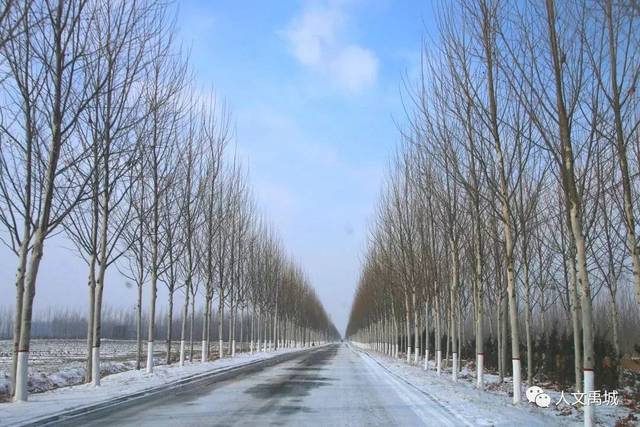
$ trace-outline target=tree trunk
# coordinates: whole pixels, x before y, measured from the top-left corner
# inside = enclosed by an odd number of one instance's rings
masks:
[[[250,354],[253,354],[254,348],[254,335],[255,331],[254,329],[256,318],[256,307],[254,303],[251,307],[251,316],[250,337],[250,343],[249,350]]]
[[[474,244],[475,258],[475,275],[474,279],[475,284],[476,324],[475,330],[476,334],[476,366],[477,372],[476,387],[480,389],[484,388],[484,323],[484,286],[482,276],[483,272],[482,265],[482,248],[479,209],[477,206],[475,210],[477,218],[474,222],[476,230],[475,245]]]
[[[236,324],[237,310],[232,290],[230,313],[229,319],[230,323],[230,356],[235,358],[236,342]]]
[[[568,245],[568,253],[565,257],[565,280],[568,280],[569,292],[569,305],[573,335],[574,351],[574,370],[575,388],[577,392],[582,392],[582,350],[581,346],[582,328],[580,313],[581,313],[581,305],[577,287],[577,276],[575,254],[575,244],[570,237]],[[566,215],[566,220],[567,234],[571,235],[571,221],[568,211],[565,211]]]
[[[194,353],[194,335],[195,313],[195,295],[192,295],[191,300],[191,307],[190,324],[189,328],[190,328],[189,336],[190,346],[189,361],[193,363]]]
[[[426,370],[428,369],[429,353],[429,310],[428,301],[426,298],[425,301],[424,322],[425,328],[425,333],[424,346],[425,350],[424,363],[424,369]]]
[[[208,293],[209,292],[207,289],[207,295],[205,299],[204,310],[202,321],[202,329],[201,352],[201,362],[207,362],[208,357],[208,344],[209,334],[210,312],[209,314],[210,306],[210,299]]]
[[[406,360],[409,364],[411,361],[411,354],[412,352],[410,340],[410,310],[408,294],[405,290],[405,317],[406,349]]]
[[[167,337],[166,344],[167,348],[166,361],[166,365],[170,365],[172,362],[171,356],[172,338],[173,309],[174,300],[173,289],[169,291],[169,302],[167,323]]]
[[[244,309],[241,309],[240,312],[240,348],[239,350],[241,354],[243,350],[243,338],[244,340],[243,331],[243,320],[244,316],[243,315]]]
[[[155,325],[155,316],[157,293],[157,272],[156,270],[157,266],[152,268],[151,281],[150,300],[148,326],[147,362],[146,369],[146,373],[152,373],[154,363],[153,359],[154,349]],[[156,254],[153,258],[157,258],[157,245],[156,243],[153,250]]]
[[[414,317],[414,363],[416,364],[418,363],[420,350],[418,340],[418,333],[419,329],[418,318],[418,307],[416,301],[416,294],[415,289],[412,292],[412,302]]]
[[[104,284],[106,269],[106,265],[100,264],[98,277],[96,285],[94,307],[93,339],[92,354],[93,361],[92,362],[92,383],[95,387],[100,385],[100,357],[101,335],[101,315]]]
[[[224,303],[222,291],[221,288],[219,296],[218,317],[219,322],[218,327],[218,332],[219,344],[218,348],[219,354],[219,358],[222,358],[224,356],[223,341],[223,337]]]
[[[622,372],[621,365],[621,353],[619,341],[618,315],[618,311],[616,301],[616,291],[611,292],[610,310],[612,329],[612,341],[614,349],[615,356],[615,360],[616,372],[618,381],[620,381]]]
[[[529,263],[526,253],[526,249],[523,252],[524,269],[525,301],[525,333],[527,352],[527,384],[529,387],[533,385],[533,377],[534,373],[533,368],[533,346],[531,332],[531,325],[532,311],[530,299]]]
[[[588,394],[594,390],[594,358],[591,289],[587,271],[586,248],[581,213],[581,197],[578,192],[575,176],[573,150],[568,117],[565,106],[560,54],[555,26],[556,21],[554,0],[546,0],[546,8],[551,57],[555,83],[557,115],[561,148],[561,174],[563,187],[570,217],[572,234],[576,249],[578,286],[580,290],[583,337],[583,349],[584,393]],[[584,426],[591,426],[593,422],[593,405],[588,403],[584,407]]]
[[[442,366],[441,335],[441,326],[440,303],[440,296],[437,288],[436,290],[435,299],[435,339],[436,361],[436,366],[437,374],[440,375]]]
[[[137,343],[136,364],[136,369],[139,370],[141,369],[142,354],[142,283],[140,282],[137,289],[136,319],[136,339]]]
[[[93,328],[95,312],[94,302],[95,300],[95,289],[96,285],[95,272],[95,255],[92,255],[89,261],[89,273],[88,282],[89,300],[87,330],[87,354],[86,361],[85,382],[88,383],[92,382],[93,360],[92,348],[93,346]]]
[[[502,218],[504,230],[505,246],[505,261],[507,269],[507,287],[509,318],[509,323],[511,335],[511,343],[513,386],[513,404],[518,403],[521,399],[521,365],[519,345],[518,320],[517,299],[515,283],[514,248],[510,209],[508,201],[508,191],[506,181],[504,174],[504,166],[502,166],[501,180],[501,193],[500,197],[502,206]],[[500,147],[496,148],[500,164],[504,165],[503,155]]]
[[[276,304],[273,316],[273,345],[274,345],[273,349],[276,350],[277,348],[278,331],[277,330],[277,311],[278,313],[277,301]]]
[[[185,351],[186,331],[188,311],[189,299],[191,289],[190,280],[188,280],[185,290],[185,299],[183,305],[181,320],[180,353],[180,357],[179,366],[184,366],[185,356]]]
[[[256,341],[256,349],[257,353],[262,351],[261,342],[261,326],[262,312],[260,308],[258,306],[257,310],[256,327],[256,334],[257,332]]]
[[[500,284],[501,288],[500,305],[500,345],[501,343],[500,353],[498,357],[501,359],[502,366],[502,370],[501,381],[503,381],[506,374],[508,361],[507,360],[507,333],[508,329],[507,322],[508,305],[506,293],[506,289],[504,288],[504,284],[501,280]]]
[[[17,366],[19,351],[19,345],[21,330],[21,323],[23,304],[26,273],[26,265],[28,257],[28,242],[27,233],[26,232],[20,247],[18,267],[16,274],[16,303],[14,316],[13,333],[13,349],[12,360],[11,383],[11,396],[15,396]]]
[[[457,249],[454,242],[451,242],[452,248],[452,281],[450,289],[450,336],[451,344],[452,366],[452,380],[457,382],[458,368],[458,351],[456,327],[456,312],[459,280],[458,257]]]
[[[212,325],[215,325],[215,321],[217,313],[213,311],[213,298],[211,298],[208,303],[209,305],[209,312],[210,314],[208,319],[207,330],[207,348],[208,360],[210,360],[212,351],[213,334],[215,326],[213,328]]]
[[[33,310],[33,301],[35,294],[36,279],[43,253],[43,247],[45,236],[44,231],[41,226],[35,232],[33,245],[23,294],[23,305],[20,330],[15,388],[15,401],[26,401],[28,397],[28,362],[31,333],[31,326]]]

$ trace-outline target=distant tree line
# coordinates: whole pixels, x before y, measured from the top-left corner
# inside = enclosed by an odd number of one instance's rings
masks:
[[[37,312],[32,321],[32,339],[81,339],[86,338],[88,323],[86,311],[75,308],[54,307]],[[102,311],[102,338],[118,340],[137,340],[136,319],[136,313],[130,309],[105,307]],[[10,307],[2,307],[0,311],[0,339],[8,340],[12,338],[14,314]],[[167,308],[163,306],[158,310],[156,340],[167,341],[168,315]],[[242,342],[243,348],[249,349],[251,321],[249,312],[242,315],[242,328],[238,328],[237,336],[242,338],[238,340],[238,348]],[[194,337],[202,336],[204,311],[200,308],[196,310],[194,318]],[[172,334],[175,336],[180,334],[180,320],[178,316],[172,324]],[[229,336],[229,323],[223,323],[223,336]],[[143,310],[142,320],[145,325],[148,321],[148,314]],[[218,328],[214,328],[213,338],[217,339]],[[214,318],[214,322],[217,326],[217,318]]]
[[[228,342],[233,357],[240,333],[250,331],[250,351],[335,339],[339,336],[303,272],[285,252],[274,230],[255,206],[245,172],[234,150],[230,111],[211,93],[203,93],[194,87],[187,58],[175,39],[173,3],[157,0],[25,0],[0,2],[0,239],[15,255],[16,291],[14,304],[12,390],[15,400],[26,400],[30,341],[35,332],[33,303],[37,293],[40,263],[47,250],[47,238],[62,231],[74,244],[77,256],[86,263],[88,308],[86,319],[87,357],[86,381],[100,385],[100,343],[107,329],[102,309],[107,270],[116,268],[137,286],[136,315],[127,317],[127,335],[134,324],[140,367],[143,338],[147,340],[146,372],[152,372],[155,338],[164,334],[168,363],[172,347],[178,340],[182,365],[188,352],[193,359],[193,341],[200,338],[202,350],[198,360],[207,361],[212,351],[213,320],[218,327],[218,356],[224,356],[223,342]],[[157,291],[163,285],[168,291],[166,323],[158,324]],[[175,293],[184,294],[182,307],[174,307]],[[143,287],[148,288],[149,301],[142,303]],[[81,284],[71,284],[68,293],[81,289]],[[198,331],[196,315],[203,326]]]

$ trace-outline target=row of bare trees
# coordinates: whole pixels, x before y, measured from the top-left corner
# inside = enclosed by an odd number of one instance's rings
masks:
[[[236,321],[251,318],[251,350],[336,339],[337,333],[301,270],[286,256],[279,240],[255,207],[243,168],[230,148],[232,140],[229,112],[212,94],[199,94],[190,85],[188,62],[175,41],[171,5],[159,0],[37,0],[1,3],[0,16],[1,111],[0,124],[0,237],[16,256],[16,292],[14,329],[13,392],[16,400],[27,400],[29,347],[38,274],[47,238],[62,231],[74,244],[77,254],[87,265],[88,304],[86,381],[100,385],[100,352],[103,297],[108,270],[116,268],[137,286],[137,307],[138,368],[142,360],[142,289],[148,287],[146,371],[153,372],[158,287],[167,287],[167,363],[171,363],[175,296],[180,292],[180,364],[185,361],[187,339],[193,348],[193,325],[197,306],[203,304],[202,361],[209,360],[212,316],[218,316],[219,356],[223,355],[223,340],[229,340],[231,355],[235,354]],[[223,337],[223,320],[229,324],[229,337]]]
[[[477,387],[483,388],[485,330],[488,326],[501,356],[511,348],[514,404],[521,400],[521,357],[525,355],[527,382],[533,384],[534,341],[546,338],[552,322],[565,320],[574,341],[576,390],[594,391],[594,307],[604,306],[608,316],[600,332],[610,336],[618,360],[621,355],[620,342],[639,339],[631,330],[621,335],[619,308],[635,294],[635,302],[625,315],[637,319],[640,300],[640,248],[636,231],[640,156],[640,99],[636,91],[640,74],[640,11],[634,2],[609,0],[543,1],[457,0],[437,7],[438,35],[423,48],[420,76],[404,85],[407,120],[401,131],[402,140],[381,198],[347,332],[351,339],[368,343],[397,356],[403,342],[408,362],[425,354],[425,369],[430,355],[429,334],[434,334],[436,371],[441,373],[443,336],[447,355],[451,354],[452,378],[456,381],[462,336],[468,323],[475,341]],[[585,425],[593,423],[593,406],[584,406]],[[502,379],[508,368],[499,356],[499,374]]]

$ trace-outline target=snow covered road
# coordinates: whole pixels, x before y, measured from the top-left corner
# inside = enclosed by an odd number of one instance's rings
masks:
[[[86,418],[77,420],[77,425],[104,426],[110,425],[133,426],[151,425],[155,426],[264,425],[383,426],[450,425],[468,425],[468,422],[417,389],[390,373],[370,357],[343,344],[329,346],[266,369],[196,389],[170,391],[158,399],[111,413],[99,419]]]

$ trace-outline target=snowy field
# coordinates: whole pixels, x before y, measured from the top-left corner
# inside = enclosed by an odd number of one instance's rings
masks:
[[[81,339],[33,339],[31,343],[31,347],[29,363],[29,393],[37,393],[67,386],[80,384],[84,383],[85,367],[85,359],[87,352],[86,341]],[[136,363],[136,341],[112,340],[103,339],[101,347],[101,371],[103,376],[135,369]],[[0,340],[0,403],[6,401],[9,387],[9,375],[12,357],[12,340]],[[164,364],[166,359],[166,348],[164,343],[156,342],[154,350],[154,365]],[[179,343],[173,343],[172,348],[172,357],[174,361],[178,358]],[[199,342],[194,344],[194,358],[200,359],[201,349]],[[142,367],[147,353],[146,345],[143,341]],[[217,341],[213,346],[217,346]]]
[[[419,365],[408,364],[405,359],[395,359],[379,353],[360,349],[370,357],[371,362],[377,364],[416,387],[431,398],[436,400],[452,411],[462,415],[473,425],[512,425],[511,421],[525,414],[529,425],[582,425],[582,413],[574,406],[563,403],[556,405],[560,398],[561,392],[549,389],[543,389],[551,398],[551,405],[547,408],[541,408],[532,403],[527,402],[524,390],[522,394],[524,401],[517,405],[511,403],[510,391],[512,387],[511,378],[505,378],[505,383],[499,384],[497,375],[485,374],[486,390],[480,391],[475,388],[475,372],[471,372],[466,366],[461,369],[457,383],[452,382],[450,369],[443,369],[441,376],[437,376],[434,364],[430,364],[430,371],[424,372],[422,360]],[[621,398],[618,406],[596,406],[595,411],[598,425],[622,427],[640,425],[640,414],[632,412]],[[568,402],[572,401],[571,393],[567,389],[566,393]]]
[[[155,367],[153,373],[147,374],[145,370],[132,370],[108,376],[101,381],[101,387],[96,387],[86,384],[62,388],[32,395],[27,402],[11,403],[0,404],[0,425],[10,425],[30,422],[40,417],[47,416],[116,399],[129,394],[133,394],[157,387],[170,384],[179,380],[213,372],[222,369],[237,366],[291,352],[302,351],[299,349],[282,349],[272,352],[252,354],[242,353],[233,358],[226,358],[204,363],[197,362],[187,363],[182,368],[176,365]]]

